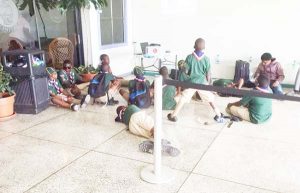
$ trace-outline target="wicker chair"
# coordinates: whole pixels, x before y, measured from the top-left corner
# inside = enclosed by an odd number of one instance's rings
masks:
[[[63,38],[55,38],[49,45],[49,54],[51,61],[53,67],[57,69],[61,69],[65,60],[70,60],[72,63],[73,65],[73,61],[74,47],[72,43],[69,39]]]
[[[19,50],[25,49],[24,48],[24,47],[20,41],[16,38],[9,38],[8,45],[8,51]],[[9,57],[7,58],[9,62],[10,60],[10,62],[15,60],[18,58],[15,56],[10,55],[12,56],[7,56]]]

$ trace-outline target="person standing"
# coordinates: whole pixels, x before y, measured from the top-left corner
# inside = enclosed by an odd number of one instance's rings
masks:
[[[204,53],[205,45],[205,40],[199,37],[195,42],[194,49],[195,49],[193,53],[187,56],[186,61],[186,69],[190,78],[186,82],[197,84],[202,84],[207,85],[211,83],[211,76],[210,67],[211,67],[209,59]],[[177,122],[177,116],[180,111],[183,107],[185,103],[188,103],[196,92],[199,94],[202,100],[208,102],[214,111],[216,115],[214,118],[215,121],[219,123],[224,123],[224,118],[220,111],[215,105],[215,98],[213,93],[208,91],[194,89],[188,88],[183,91],[179,101],[176,106],[175,110],[172,113],[168,114],[168,118],[170,121]]]

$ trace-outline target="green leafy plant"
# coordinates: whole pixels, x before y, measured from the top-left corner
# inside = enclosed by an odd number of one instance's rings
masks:
[[[10,83],[12,79],[12,78],[10,74],[5,72],[3,69],[3,67],[1,63],[0,66],[0,93],[3,93],[8,92],[9,95],[13,95],[13,92],[9,84],[10,84]],[[2,95],[0,95],[0,98],[2,98]]]
[[[16,4],[19,8],[20,10],[24,10],[28,7],[30,17],[31,16],[35,15],[35,11],[37,11],[42,22],[45,36],[47,39],[46,29],[44,21],[40,12],[40,9],[43,8],[47,11],[58,7],[65,11],[70,10],[85,8],[89,8],[91,3],[92,4],[94,5],[95,9],[101,9],[101,7],[107,6],[107,0],[22,0],[22,2],[19,1],[21,0],[17,0]]]
[[[94,74],[98,73],[98,70],[93,67],[92,65],[87,65],[89,66],[84,67],[86,66],[81,66],[77,68],[74,69],[77,71],[77,73],[82,74]]]
[[[107,0],[60,0],[58,6],[59,4],[59,7],[65,10],[78,9],[85,8],[89,8],[91,3],[92,4],[93,4],[96,10],[97,9],[101,9],[103,7],[107,6]]]

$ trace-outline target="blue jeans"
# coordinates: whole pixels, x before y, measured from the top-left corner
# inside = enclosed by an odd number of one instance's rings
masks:
[[[270,85],[271,90],[272,88],[273,94],[283,95],[282,85],[281,87],[280,83],[277,87],[272,87],[274,86]]]

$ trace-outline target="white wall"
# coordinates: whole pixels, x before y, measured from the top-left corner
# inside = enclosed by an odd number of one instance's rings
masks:
[[[206,39],[207,46],[206,53],[210,56],[213,67],[213,76],[220,78],[233,78],[233,73],[235,60],[239,59],[248,60],[251,56],[254,60],[251,64],[253,68],[258,64],[260,56],[264,52],[270,52],[283,64],[287,76],[286,83],[293,83],[295,76],[297,65],[293,65],[295,60],[299,65],[300,59],[299,51],[300,39],[299,37],[300,31],[298,24],[300,2],[296,0],[229,0],[225,1],[215,0],[206,1],[202,0],[191,0],[187,1],[177,0],[133,0],[133,39],[136,41],[160,42],[166,47],[171,49],[177,52],[180,58],[185,58],[185,56],[193,51],[193,46],[194,40],[198,37],[202,37]],[[220,57],[220,64],[215,64],[214,60],[219,53]]]
[[[300,5],[300,1],[296,0],[229,0],[225,1],[215,0],[206,1],[202,0],[190,0],[186,1],[180,0],[127,0],[128,14],[128,45],[122,47],[110,49],[101,49],[100,46],[93,46],[92,55],[89,60],[96,66],[99,62],[99,55],[103,53],[109,54],[111,58],[111,65],[115,74],[122,74],[130,71],[134,62],[132,41],[141,42],[147,41],[150,42],[161,43],[165,49],[167,49],[178,54],[179,59],[183,59],[193,51],[193,45],[196,38],[203,37],[206,41],[206,53],[211,59],[213,77],[222,78],[233,78],[235,60],[239,59],[248,60],[252,57],[251,67],[255,69],[263,52],[270,52],[283,64],[287,77],[285,83],[293,83],[298,66],[300,62],[300,56],[298,53],[300,43],[298,21],[300,17],[300,13],[297,9]],[[92,14],[90,19],[92,24],[90,37],[94,37],[90,42],[101,42],[95,36],[99,36],[97,19]],[[220,54],[220,64],[215,64],[215,57]]]

